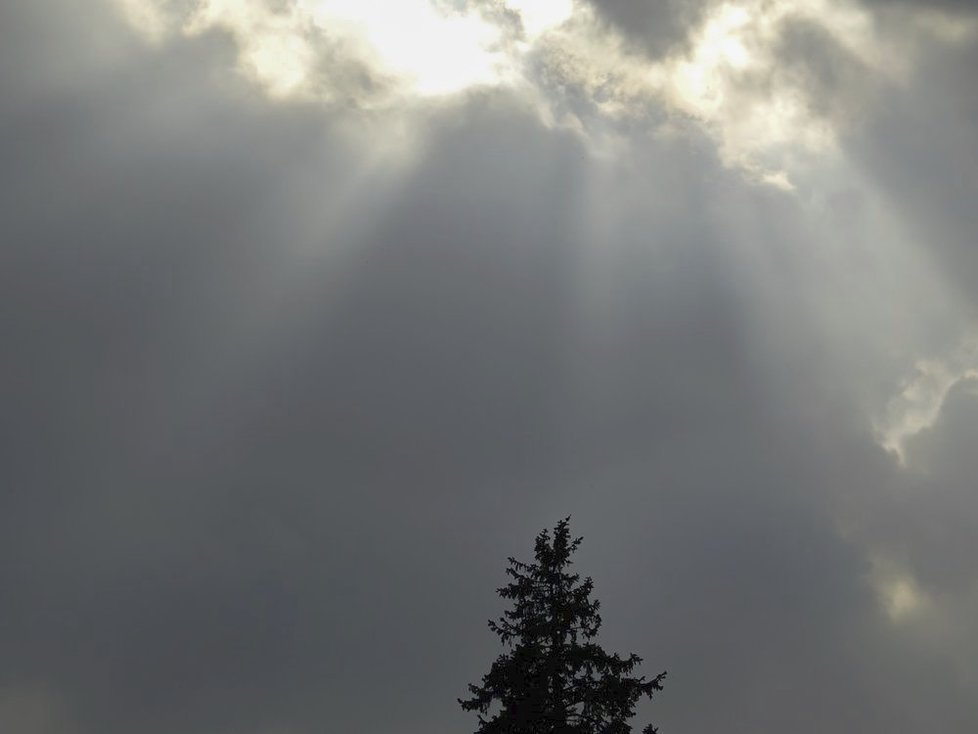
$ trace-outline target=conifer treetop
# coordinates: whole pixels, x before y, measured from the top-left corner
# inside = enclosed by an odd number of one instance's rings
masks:
[[[506,573],[510,580],[496,592],[513,603],[500,617],[487,623],[506,648],[483,677],[481,684],[468,686],[472,698],[458,700],[464,710],[478,712],[479,734],[630,734],[631,727],[628,723],[639,700],[663,689],[664,672],[650,679],[632,674],[643,660],[634,653],[624,657],[606,652],[595,640],[601,626],[600,602],[592,599],[593,581],[571,570],[573,556],[583,539],[570,536],[570,518],[565,518],[551,531],[545,529],[535,537],[534,562],[524,563],[510,556]],[[658,731],[650,725],[642,731],[646,734]]]

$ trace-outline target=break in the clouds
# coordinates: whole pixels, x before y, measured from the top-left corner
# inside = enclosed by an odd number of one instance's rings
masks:
[[[578,564],[595,579],[607,648],[639,651],[654,671],[669,669],[668,687],[642,716],[667,732],[975,731],[977,577],[974,572],[976,408],[978,109],[971,78],[978,53],[975,10],[965,2],[807,0],[803,2],[438,2],[47,0],[0,7],[0,308],[2,412],[0,416],[0,730],[29,734],[299,734],[334,730],[407,734],[475,729],[455,702],[497,652],[483,622],[496,611],[505,557],[528,555],[533,534],[569,514],[584,539]]]

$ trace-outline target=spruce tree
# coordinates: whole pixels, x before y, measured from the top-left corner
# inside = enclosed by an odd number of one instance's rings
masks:
[[[476,734],[628,734],[632,730],[628,723],[639,699],[662,689],[665,671],[650,680],[632,674],[642,659],[633,653],[625,657],[608,653],[594,641],[601,625],[598,600],[591,600],[593,581],[569,570],[582,538],[571,539],[569,518],[559,522],[553,531],[543,530],[535,540],[535,563],[524,563],[510,557],[506,572],[511,581],[497,591],[502,598],[512,601],[511,608],[488,625],[507,649],[493,664],[479,685],[468,685],[472,698],[458,701],[464,710],[478,712],[479,726]],[[650,725],[643,730],[647,734],[657,731]]]

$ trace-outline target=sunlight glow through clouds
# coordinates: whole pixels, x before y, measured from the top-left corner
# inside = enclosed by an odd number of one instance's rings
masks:
[[[899,571],[891,564],[878,559],[874,559],[874,576],[879,601],[888,618],[894,623],[905,623],[917,618],[932,607],[932,602],[909,573]]]
[[[132,24],[149,37],[159,40],[168,30],[190,35],[216,30],[230,33],[238,45],[242,70],[274,96],[321,96],[324,90],[313,83],[318,51],[325,47],[340,45],[371,71],[396,84],[404,94],[421,98],[450,95],[473,87],[511,85],[517,80],[519,61],[505,45],[504,29],[487,19],[477,6],[456,8],[428,0],[296,0],[277,4],[264,0],[200,0],[174,22],[168,23],[166,4],[160,0],[115,0]],[[508,0],[504,5],[521,17],[525,39],[531,42],[572,15],[573,0]]]
[[[542,43],[542,53],[549,57],[564,82],[582,88],[609,118],[645,116],[651,108],[662,107],[675,117],[693,120],[715,140],[721,160],[730,167],[740,169],[754,180],[783,189],[791,189],[791,168],[807,155],[824,156],[836,152],[836,126],[841,123],[817,113],[804,75],[787,74],[784,56],[787,35],[794,26],[807,24],[823,33],[856,62],[885,78],[896,78],[905,72],[906,62],[899,48],[879,36],[867,12],[846,0],[741,0],[718,3],[699,25],[688,29],[687,44],[664,58],[652,59],[638,54],[596,19],[588,6],[578,6],[572,20],[555,29]]]
[[[717,141],[721,158],[729,165],[742,168],[760,180],[780,188],[791,189],[788,170],[793,153],[830,153],[836,141],[832,124],[812,113],[807,96],[809,92],[782,72],[781,46],[787,27],[792,23],[810,23],[826,32],[846,51],[880,73],[891,73],[889,49],[875,35],[866,12],[837,0],[743,0],[721,4],[691,35],[691,50],[684,56],[665,60],[666,94],[677,108],[697,119],[712,132]],[[761,81],[766,93],[759,94],[756,87]]]
[[[571,18],[574,12],[574,5],[573,0],[505,0],[505,5],[519,14],[524,32],[530,39],[534,39],[545,32],[562,24]]]
[[[688,43],[668,57],[653,59],[639,53],[597,17],[593,7],[579,0],[505,0],[495,3],[436,0],[200,0],[184,3],[183,17],[170,24],[171,31],[191,35],[216,30],[228,33],[237,41],[240,69],[273,96],[317,99],[390,112],[414,108],[425,100],[481,87],[508,87],[527,97],[548,124],[567,126],[587,136],[595,125],[605,130],[621,119],[648,117],[653,110],[664,110],[674,118],[690,120],[714,139],[721,161],[759,182],[791,190],[792,167],[808,155],[823,156],[834,152],[839,121],[817,113],[804,77],[785,72],[784,39],[792,24],[802,23],[818,29],[851,59],[884,78],[900,77],[910,62],[904,48],[881,37],[866,11],[847,0],[734,0],[718,3],[699,25],[688,30]],[[163,0],[112,0],[122,6],[132,23],[153,38],[165,35],[167,9],[174,6]],[[570,94],[590,102],[593,111],[572,110],[560,97]],[[519,17],[521,30],[511,25]]]
[[[202,33],[213,28],[220,28],[232,34],[238,43],[243,70],[252,75],[274,96],[287,96],[300,90],[307,81],[314,56],[313,50],[306,35],[297,31],[302,21],[298,7],[292,6],[287,12],[270,10],[265,4],[244,2],[237,0],[206,0],[182,28],[188,34]]]
[[[362,38],[368,45],[378,65],[386,71],[403,79],[414,92],[421,96],[434,96],[454,93],[473,86],[496,84],[505,76],[505,60],[495,48],[500,43],[500,30],[472,13],[442,13],[427,0],[399,0],[393,3],[388,0],[305,0],[299,4],[319,28],[328,33],[339,30],[343,35]]]

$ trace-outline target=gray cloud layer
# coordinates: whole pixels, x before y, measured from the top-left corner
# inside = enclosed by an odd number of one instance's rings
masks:
[[[666,732],[880,732],[921,727],[951,733],[974,731],[974,537],[973,446],[978,425],[972,381],[963,380],[947,394],[937,420],[908,441],[906,470],[876,444],[866,411],[920,350],[945,344],[916,338],[945,312],[910,300],[927,289],[865,242],[883,238],[857,181],[791,195],[756,186],[721,165],[706,139],[636,138],[626,160],[595,161],[578,135],[545,129],[514,92],[487,92],[445,103],[421,119],[426,145],[412,164],[380,162],[350,136],[347,117],[311,104],[272,104],[230,72],[229,42],[215,35],[145,48],[108,11],[66,2],[5,4],[0,11],[0,141],[7,164],[0,175],[0,306],[4,335],[0,552],[0,729],[30,734],[303,734],[316,731],[431,732],[472,727],[454,703],[496,652],[483,621],[499,608],[494,594],[506,555],[526,555],[534,532],[570,512],[586,540],[579,558],[604,603],[607,645],[644,654],[651,672],[669,668],[669,686],[647,713]],[[878,108],[844,143],[869,191],[892,203],[962,310],[975,298],[973,185],[978,122],[968,81],[974,50],[933,53],[910,89],[881,88]],[[788,45],[833,101],[874,83],[833,57],[832,45],[804,32]],[[608,3],[608,20],[634,26],[641,6]],[[679,29],[688,12],[676,4],[662,25]],[[884,298],[891,276],[902,302]]]
[[[684,43],[687,28],[700,18],[710,3],[706,0],[665,0],[661,2],[647,2],[643,0],[590,0],[590,4],[598,11],[599,16],[612,24],[634,42],[654,55],[662,54],[671,47]]]

